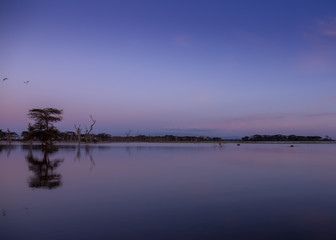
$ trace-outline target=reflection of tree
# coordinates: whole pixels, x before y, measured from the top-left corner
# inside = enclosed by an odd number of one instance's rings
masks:
[[[28,183],[31,188],[39,188],[54,189],[62,185],[61,179],[62,177],[61,175],[55,172],[55,171],[60,165],[63,161],[63,159],[58,159],[50,160],[49,155],[54,152],[58,151],[57,148],[49,149],[43,148],[43,158],[41,159],[34,157],[32,152],[32,148],[30,148],[29,153],[26,158],[28,162],[29,166],[29,170],[31,170],[35,175],[29,178]]]
[[[7,154],[7,158],[9,158],[11,153],[12,146],[10,144],[8,147]]]
[[[129,146],[125,146],[127,147],[125,148],[127,153],[128,153],[129,156],[131,156],[131,152],[132,154],[131,149]]]
[[[89,145],[86,145],[85,149],[86,153],[86,156],[89,156],[91,163],[90,171],[92,170],[95,165],[95,163],[92,156],[91,151],[91,149]]]
[[[91,151],[91,146],[89,145],[85,145],[85,153],[86,157],[89,157],[91,164],[90,171],[94,168],[95,164],[95,162],[92,156]],[[80,161],[81,157],[81,148],[80,144],[78,144],[77,149],[77,151],[74,159],[76,162],[76,160]]]
[[[78,144],[77,151],[74,159],[76,162],[76,160],[80,161],[81,157],[81,152],[80,147],[81,149],[80,144]]]
[[[7,144],[5,145],[0,145],[0,154],[4,149],[7,153],[7,158],[9,158],[11,154],[12,149],[16,150],[15,149],[18,147],[15,145]]]

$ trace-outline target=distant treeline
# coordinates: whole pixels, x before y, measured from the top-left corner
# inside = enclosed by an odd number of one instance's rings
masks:
[[[202,137],[190,136],[176,136],[172,135],[156,136],[145,135],[129,136],[130,135],[122,136],[112,136],[111,134],[103,133],[97,134],[90,134],[89,138],[88,138],[90,142],[214,142],[223,141],[223,139],[218,137],[208,137],[200,136]],[[12,141],[24,141],[29,140],[38,141],[42,140],[38,136],[34,136],[32,139],[28,139],[28,131],[23,131],[20,135],[14,132],[10,132],[10,133],[0,130],[0,140],[5,141],[9,140],[8,137]],[[78,141],[78,136],[76,132],[71,131],[59,132],[57,141],[68,142],[74,142]],[[85,134],[81,134],[80,140],[85,143],[87,141],[87,137]]]
[[[146,135],[128,136],[130,135],[122,136],[112,136],[111,134],[103,133],[97,134],[90,134],[88,139],[85,134],[81,134],[80,138],[83,143],[87,142],[89,138],[89,142],[208,142],[231,141],[252,141],[250,142],[259,141],[332,141],[332,139],[328,136],[323,137],[319,136],[308,136],[286,135],[276,134],[278,135],[260,135],[246,136],[241,139],[229,140],[218,137],[192,136],[177,136],[173,135],[155,136]],[[20,135],[15,132],[5,132],[0,129],[0,141],[7,141],[9,140],[14,141],[28,141],[26,140],[40,141],[39,136],[34,136],[33,139],[28,139],[28,131],[23,131]],[[74,142],[78,141],[78,136],[76,132],[70,131],[60,132],[58,134],[57,140],[63,142]]]
[[[133,136],[113,136],[109,134],[103,133],[97,134],[92,134],[91,139],[95,142],[205,142],[222,141],[222,138],[216,137],[211,137],[181,136],[168,135],[160,136],[141,135]],[[60,141],[76,141],[78,135],[74,132],[61,132],[59,138]],[[86,135],[82,134],[81,138],[85,143],[85,136]]]
[[[323,138],[320,136],[307,136],[287,135],[283,135],[279,134],[275,135],[257,135],[259,134],[251,136],[246,136],[241,139],[244,141],[332,141],[332,139],[328,136],[327,136]]]

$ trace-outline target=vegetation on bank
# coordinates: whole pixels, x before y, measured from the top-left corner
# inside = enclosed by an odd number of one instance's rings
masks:
[[[80,144],[82,142],[88,143],[93,142],[214,142],[229,141],[219,137],[189,136],[177,136],[173,135],[157,136],[143,135],[131,136],[131,129],[123,136],[112,136],[111,134],[101,133],[96,134],[92,133],[93,127],[96,122],[90,114],[90,116],[92,123],[89,128],[85,127],[85,133],[82,133],[81,125],[74,124],[75,131],[70,131],[60,132],[53,124],[62,120],[63,110],[52,108],[45,108],[43,109],[33,109],[29,110],[28,115],[34,122],[33,125],[29,123],[26,131],[22,131],[20,135],[7,129],[7,131],[2,131],[0,128],[0,141],[6,141],[10,143],[12,141],[40,141],[44,145],[51,145],[54,141],[67,142],[76,142]],[[259,135],[258,134],[251,136],[246,136],[241,139],[229,140],[230,141],[257,142],[302,142],[333,141],[329,136],[322,137],[318,136],[308,136],[286,135],[277,134],[275,135]]]
[[[332,141],[332,140],[329,136],[325,136],[323,139],[321,136],[307,136],[287,135],[283,135],[279,134],[273,135],[257,135],[259,134],[251,136],[246,136],[242,138],[242,141],[250,141],[254,142],[259,141],[278,141],[287,142],[304,141],[302,142],[309,141]]]

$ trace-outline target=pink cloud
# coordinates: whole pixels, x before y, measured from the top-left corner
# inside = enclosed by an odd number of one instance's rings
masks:
[[[293,67],[301,73],[309,74],[312,73],[320,73],[333,72],[335,68],[334,69],[334,64],[336,60],[335,55],[336,47],[335,43],[336,35],[336,17],[331,17],[319,20],[314,22],[309,26],[305,30],[302,34],[303,38],[306,42],[310,44],[308,51],[301,52],[296,58],[293,63]]]
[[[334,41],[336,38],[336,17],[330,17],[322,20],[318,20],[314,22],[309,26],[307,26],[305,30],[302,34],[304,40],[310,43],[314,44],[318,44],[321,46],[326,46],[326,44],[330,45],[330,44],[334,45]]]
[[[335,36],[336,38],[336,30],[326,30],[322,32],[324,35],[331,36]]]
[[[315,31],[319,33],[321,35],[331,37],[336,37],[336,17],[329,17],[329,18],[322,20],[317,21],[315,28],[314,26]]]
[[[300,54],[294,61],[293,67],[296,69],[294,70],[300,73],[308,74],[313,73],[321,73],[330,72],[334,71],[334,57],[330,51],[328,52],[323,50],[319,51],[312,51]]]

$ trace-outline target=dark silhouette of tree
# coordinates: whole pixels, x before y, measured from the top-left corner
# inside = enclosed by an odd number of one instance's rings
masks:
[[[28,132],[29,131],[22,131],[21,133],[21,137],[23,141],[27,140],[29,135]]]
[[[2,129],[0,129],[0,140],[4,140],[6,136],[5,132],[2,131]]]
[[[94,124],[95,126],[96,120],[95,121],[90,113],[90,117],[92,121],[92,125],[91,123],[89,130],[85,125],[85,141],[87,142],[92,141],[92,138],[91,133],[93,129]]]
[[[246,136],[241,139],[244,141],[248,141],[249,140],[249,136]]]
[[[61,139],[59,140],[71,142],[77,140],[75,139],[76,137],[76,133],[72,131],[65,131],[67,132],[62,132],[60,136]]]
[[[9,129],[7,129],[6,135],[7,139],[7,143],[11,143],[11,133]]]
[[[322,137],[318,136],[301,136],[291,135],[287,136],[285,135],[278,134],[274,135],[254,135],[250,137],[247,136],[242,138],[243,141],[323,141],[332,141],[332,139],[328,137],[329,138],[322,139]]]
[[[102,133],[100,133],[96,135],[97,140],[100,141],[110,141],[112,137],[110,134]]]
[[[130,140],[130,136],[132,131],[130,128],[126,133],[126,141],[129,142]]]
[[[75,129],[76,129],[78,140],[78,144],[82,143],[81,142],[81,125],[79,124],[78,128],[75,123],[74,125]]]
[[[54,123],[62,120],[62,116],[63,110],[61,110],[54,108],[46,108],[42,109],[33,109],[29,110],[28,117],[34,120],[34,124],[29,126],[28,132],[31,133],[29,137],[34,139],[35,140],[39,140],[45,145],[50,144],[58,138],[59,132],[53,124]]]

